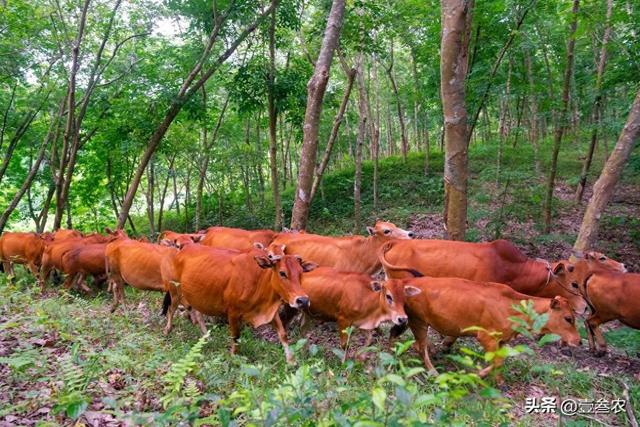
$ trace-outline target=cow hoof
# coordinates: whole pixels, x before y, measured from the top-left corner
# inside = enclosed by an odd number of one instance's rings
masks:
[[[565,356],[569,357],[573,356],[573,353],[571,349],[566,347],[560,350],[560,353]]]
[[[606,355],[606,350],[597,350],[594,354],[594,356],[600,358]]]

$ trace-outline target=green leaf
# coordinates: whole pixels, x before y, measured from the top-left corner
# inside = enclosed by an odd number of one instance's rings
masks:
[[[385,402],[387,397],[387,393],[384,389],[380,387],[377,387],[372,390],[372,400],[375,406],[382,412],[384,412],[385,406]]]
[[[560,340],[560,336],[556,334],[546,334],[542,336],[538,342],[538,346],[543,346],[549,343],[555,342],[559,340]]]

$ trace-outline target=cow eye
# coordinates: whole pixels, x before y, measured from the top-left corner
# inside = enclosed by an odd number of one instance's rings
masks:
[[[279,273],[280,277],[285,278],[287,278],[287,275],[285,271],[280,271]]]
[[[387,294],[386,295],[386,299],[388,304],[391,305],[393,304],[393,299],[391,295]]]
[[[571,283],[572,287],[577,289],[579,287],[577,282],[573,282]]]
[[[387,235],[391,233],[391,230],[387,229],[382,232],[386,235]]]
[[[573,324],[573,317],[567,316],[563,318],[565,319],[565,322],[566,320],[569,324]]]
[[[604,256],[602,256],[598,259],[603,262],[607,260],[608,259]]]

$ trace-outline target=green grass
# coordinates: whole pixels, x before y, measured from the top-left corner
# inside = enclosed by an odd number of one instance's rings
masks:
[[[576,370],[571,358],[563,357],[550,361],[533,354],[507,359],[505,371],[506,385],[502,394],[491,378],[486,383],[478,380],[474,372],[486,362],[468,356],[466,348],[479,351],[474,340],[463,340],[456,346],[458,363],[446,355],[439,355],[435,361],[441,375],[435,377],[425,376],[414,352],[390,353],[384,340],[378,343],[368,361],[341,360],[341,351],[328,344],[305,345],[294,332],[291,338],[296,354],[296,365],[287,366],[280,343],[267,341],[248,328],[243,328],[238,355],[228,353],[229,340],[226,324],[210,324],[210,337],[190,367],[182,367],[187,355],[199,339],[198,329],[186,319],[178,318],[169,337],[162,336],[164,320],[160,315],[161,295],[127,289],[127,309],[109,314],[110,296],[103,293],[94,298],[63,292],[56,287],[43,298],[27,273],[20,273],[15,285],[0,279],[0,315],[3,321],[0,331],[0,342],[7,347],[0,360],[3,379],[0,389],[0,417],[36,418],[47,425],[68,424],[73,416],[85,413],[146,425],[174,425],[180,420],[206,418],[208,424],[219,425],[230,419],[245,424],[268,422],[269,417],[278,425],[350,425],[357,421],[376,423],[402,419],[416,422],[494,425],[522,425],[541,424],[535,416],[520,416],[525,398],[539,389],[549,396],[614,399],[621,396],[622,388],[617,379],[600,376],[596,370]],[[637,331],[620,329],[607,334],[612,347],[632,351],[637,350]],[[176,393],[169,393],[168,371],[184,368]],[[632,378],[621,374],[620,378],[632,386],[631,394],[635,408],[640,404],[640,389]],[[607,415],[606,422],[623,423],[625,418]]]

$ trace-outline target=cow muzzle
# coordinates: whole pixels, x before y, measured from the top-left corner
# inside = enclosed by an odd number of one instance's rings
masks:
[[[394,323],[397,325],[403,325],[407,324],[408,320],[408,317],[406,316],[399,316],[394,319]]]
[[[309,298],[306,296],[300,296],[302,297],[297,297],[295,300],[295,304],[294,308],[303,309],[305,309],[309,307]]]

